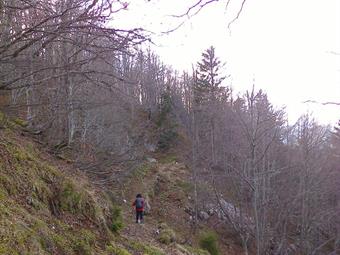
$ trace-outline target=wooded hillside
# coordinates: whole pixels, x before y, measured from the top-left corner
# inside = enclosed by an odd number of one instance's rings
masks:
[[[127,2],[100,0],[60,0],[52,1],[0,0],[0,106],[1,152],[1,168],[10,150],[17,148],[17,141],[7,140],[8,123],[14,122],[22,128],[22,133],[39,143],[53,157],[66,162],[89,178],[89,182],[103,193],[122,188],[147,160],[160,159],[175,155],[177,163],[185,165],[189,172],[188,209],[192,228],[194,232],[202,225],[218,230],[219,240],[227,240],[231,235],[244,254],[302,254],[309,255],[340,253],[340,166],[340,129],[319,125],[310,114],[303,115],[294,125],[289,124],[284,109],[279,109],[272,104],[270,96],[260,89],[261,84],[253,84],[252,89],[237,95],[231,86],[228,68],[218,56],[218,52],[212,45],[201,54],[201,60],[193,66],[192,73],[180,72],[164,64],[151,48],[145,50],[144,43],[150,40],[150,33],[141,28],[129,29],[111,27],[109,21],[127,8]],[[22,175],[21,169],[13,169],[10,185],[2,169],[1,184],[7,190],[4,199],[14,191],[19,196],[27,196],[27,189],[22,190],[14,175]],[[36,206],[45,208],[49,202],[44,191],[46,184],[49,191],[67,189],[69,184],[59,180],[50,187],[49,180],[34,191],[39,201]],[[46,212],[58,215],[61,211],[74,210],[68,200]],[[46,171],[37,166],[37,173],[29,173],[29,181],[41,183]],[[75,249],[71,252],[54,247],[48,254],[73,254],[86,254]],[[82,215],[95,221],[87,205],[79,203]],[[16,160],[19,165],[30,158],[26,152],[24,156],[18,154]],[[75,240],[91,246],[91,240]],[[15,213],[2,210],[2,214]],[[60,236],[64,232],[60,224]],[[220,254],[229,254],[221,249]],[[216,216],[216,222],[210,219]]]

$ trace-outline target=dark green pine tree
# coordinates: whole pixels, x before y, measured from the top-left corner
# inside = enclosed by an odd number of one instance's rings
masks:
[[[215,48],[212,46],[202,53],[202,60],[197,63],[196,77],[196,81],[194,85],[194,96],[196,104],[202,104],[216,100],[223,89],[220,86],[225,77],[220,77],[219,72],[222,66],[221,62],[215,55]]]
[[[177,125],[173,115],[173,109],[172,107],[173,105],[171,93],[171,89],[168,85],[165,91],[164,90],[161,96],[160,109],[158,120],[156,124],[158,125],[160,133],[158,144],[158,149],[159,149],[164,152],[168,150],[171,146],[177,137],[177,133],[176,128]]]

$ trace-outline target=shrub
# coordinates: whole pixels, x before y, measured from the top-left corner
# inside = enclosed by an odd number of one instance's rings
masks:
[[[165,255],[165,253],[158,248],[153,246],[148,245],[135,241],[130,241],[130,245],[132,249],[141,253],[145,255]]]
[[[25,128],[26,127],[28,126],[28,122],[19,118],[17,118],[13,120],[14,123],[20,126]]]
[[[176,241],[176,236],[175,232],[164,223],[161,223],[159,227],[160,231],[160,234],[158,240],[162,243],[167,245]]]
[[[136,170],[135,169],[134,176],[137,178],[142,180],[152,168],[150,163],[145,163],[141,164]]]
[[[63,189],[61,193],[61,199],[60,197],[61,206],[62,210],[72,212],[70,213],[74,214],[78,213],[81,207],[81,205],[82,195],[77,191],[76,190],[74,184],[71,182],[65,182],[63,186]]]
[[[116,233],[123,228],[123,220],[121,210],[121,208],[117,206],[112,206],[110,210],[111,224],[110,228],[112,232]]]
[[[217,235],[213,232],[209,231],[202,234],[199,241],[199,244],[202,249],[206,250],[212,255],[219,255],[218,247],[217,242]]]
[[[0,111],[0,128],[5,128],[7,124],[7,116],[3,113]]]
[[[95,242],[96,236],[90,231],[85,229],[81,229],[79,233],[79,237],[78,235],[72,242],[73,249],[77,254],[82,255],[91,255],[92,253],[93,247],[95,246]]]
[[[126,250],[126,249],[118,247],[114,245],[109,245],[108,247],[107,245],[106,251],[111,255],[111,254],[114,255],[131,255],[131,253]]]
[[[84,215],[92,219],[96,220],[96,212],[95,203],[90,195],[86,191],[75,186],[74,182],[67,180],[62,184],[62,189],[59,195],[60,206],[63,211],[67,211],[75,215],[80,214]]]

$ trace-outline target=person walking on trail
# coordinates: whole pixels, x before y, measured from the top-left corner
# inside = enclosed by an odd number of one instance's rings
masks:
[[[144,206],[145,201],[141,194],[137,194],[136,198],[133,204],[136,210],[136,223],[143,223]]]

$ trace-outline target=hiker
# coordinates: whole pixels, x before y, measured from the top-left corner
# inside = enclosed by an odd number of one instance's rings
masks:
[[[141,194],[137,194],[136,198],[133,204],[136,210],[136,223],[143,223],[144,206],[144,199]]]

